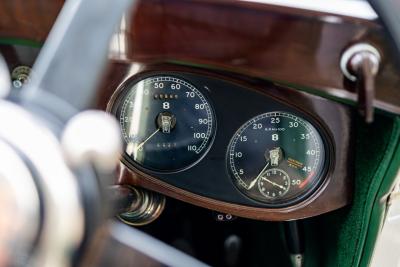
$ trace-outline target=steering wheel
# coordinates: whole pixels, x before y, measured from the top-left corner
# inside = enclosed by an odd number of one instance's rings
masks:
[[[206,265],[139,231],[117,222],[110,222],[112,208],[109,204],[111,200],[105,190],[108,184],[122,148],[118,125],[114,118],[100,111],[83,111],[90,107],[96,95],[96,89],[106,62],[110,39],[125,10],[132,8],[133,0],[110,1],[106,0],[71,0],[66,2],[34,66],[31,82],[20,94],[9,94],[10,85],[3,84],[0,89],[0,101],[0,157],[2,164],[0,168],[0,214],[0,266],[52,266],[91,265],[102,266],[130,264],[156,266],[204,266]],[[3,83],[9,80],[8,72],[2,63],[0,78]]]
[[[94,265],[99,266],[135,264],[153,266],[207,266],[193,258],[137,230],[117,222],[110,222],[110,200],[105,190],[121,151],[119,127],[114,118],[99,111],[83,111],[90,108],[96,95],[96,89],[105,66],[110,39],[125,10],[133,7],[133,0],[110,1],[106,0],[68,0],[65,4],[34,66],[32,79],[28,86],[17,94],[9,92],[10,85],[0,84],[0,135],[0,214],[0,266],[49,266]],[[394,1],[384,0],[370,0],[372,5],[378,13],[400,51],[400,19],[397,8],[393,8]],[[6,70],[3,63],[0,67],[0,82],[7,81]]]

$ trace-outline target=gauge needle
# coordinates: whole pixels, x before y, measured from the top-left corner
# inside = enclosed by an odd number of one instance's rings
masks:
[[[148,137],[138,145],[137,145],[135,149],[136,151],[136,152],[148,141],[158,132],[160,131],[160,128],[159,128]]]
[[[257,176],[249,185],[247,189],[248,190],[250,190],[255,185],[257,181],[267,168],[269,165],[269,160],[267,163],[261,171]]]
[[[273,185],[278,187],[282,189],[282,190],[286,190],[286,188],[276,183],[271,181],[268,179],[264,177],[262,177],[262,179],[268,182]]]

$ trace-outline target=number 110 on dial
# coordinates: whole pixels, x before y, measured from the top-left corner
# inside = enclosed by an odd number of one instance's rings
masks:
[[[121,129],[125,142],[125,158],[130,162],[150,170],[162,172],[173,172],[185,169],[197,163],[205,154],[209,148],[215,133],[215,117],[214,112],[208,100],[194,85],[187,81],[177,77],[160,75],[150,77],[140,80],[129,80],[122,87],[116,114],[120,121]]]

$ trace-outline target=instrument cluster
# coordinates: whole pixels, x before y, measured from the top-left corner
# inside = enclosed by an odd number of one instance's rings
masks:
[[[233,204],[272,209],[280,209],[298,205],[317,196],[329,181],[329,177],[335,172],[335,135],[338,129],[332,132],[334,125],[327,123],[323,117],[336,115],[326,113],[320,114],[322,98],[315,101],[304,101],[308,96],[304,93],[293,94],[294,90],[280,88],[272,84],[261,92],[230,80],[186,72],[164,71],[149,71],[129,78],[116,90],[109,103],[108,110],[119,120],[125,145],[122,163],[132,171],[136,171],[175,187],[202,197]]]

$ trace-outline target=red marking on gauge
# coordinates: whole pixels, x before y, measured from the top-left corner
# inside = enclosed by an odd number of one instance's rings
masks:
[[[300,189],[307,185],[308,183],[314,175],[314,172],[311,172],[307,177],[299,186]]]

